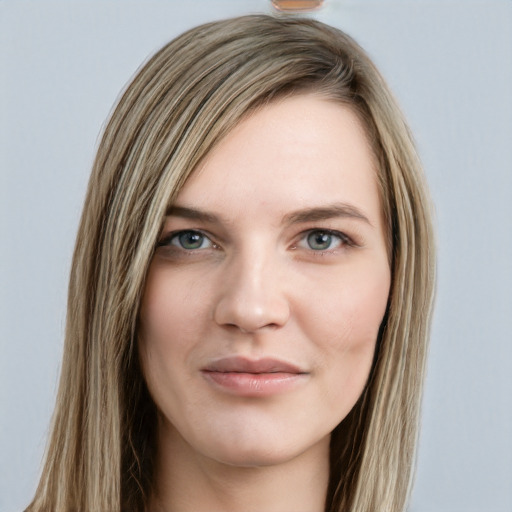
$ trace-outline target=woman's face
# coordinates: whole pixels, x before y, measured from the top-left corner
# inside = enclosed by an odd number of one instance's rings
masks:
[[[371,367],[378,331],[386,308],[390,284],[390,271],[374,160],[359,119],[349,108],[314,95],[298,95],[263,107],[241,122],[211,153],[186,184],[166,218],[148,276],[140,314],[140,357],[148,388],[160,412],[159,440],[177,444],[190,453],[225,463],[244,466],[277,464],[316,449],[326,453],[331,432],[350,411],[364,388]]]

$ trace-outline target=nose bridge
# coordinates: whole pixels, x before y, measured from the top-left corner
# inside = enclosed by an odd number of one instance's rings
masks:
[[[251,332],[267,326],[282,326],[287,321],[289,314],[289,305],[284,289],[282,268],[283,262],[281,262],[276,250],[263,244],[253,243],[232,254],[224,270],[223,280],[215,310],[215,319],[218,324],[235,326],[245,332]]]

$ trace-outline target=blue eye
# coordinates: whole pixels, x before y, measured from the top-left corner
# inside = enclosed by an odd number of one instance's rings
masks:
[[[347,237],[340,233],[327,230],[312,230],[306,234],[305,239],[308,249],[315,251],[322,251],[331,250],[339,247],[344,244],[348,243]]]
[[[213,247],[212,241],[204,234],[198,231],[187,230],[185,231],[181,231],[172,235],[160,243],[160,245],[170,245],[189,251],[200,249],[204,249]]]

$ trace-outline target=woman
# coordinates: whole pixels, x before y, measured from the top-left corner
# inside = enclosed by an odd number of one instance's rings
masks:
[[[40,484],[29,511],[317,510],[370,512],[404,510],[409,492],[413,466],[434,279],[433,239],[425,185],[409,131],[385,83],[364,52],[346,35],[317,21],[251,16],[204,25],[187,32],[160,50],[139,72],[121,98],[104,132],[93,170],[77,240],[70,283],[65,351],[53,428]]]

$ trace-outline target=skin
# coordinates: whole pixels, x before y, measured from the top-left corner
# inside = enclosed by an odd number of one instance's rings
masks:
[[[329,471],[328,462],[330,434],[356,403],[369,376],[377,336],[389,296],[390,272],[374,159],[363,129],[356,115],[347,107],[311,93],[274,102],[250,115],[224,138],[189,179],[166,219],[150,268],[141,308],[140,359],[149,390],[159,410],[155,509],[171,510],[323,511]],[[204,370],[213,361],[234,356],[254,362],[268,356],[294,365],[302,372],[282,388],[227,388],[212,381]]]

